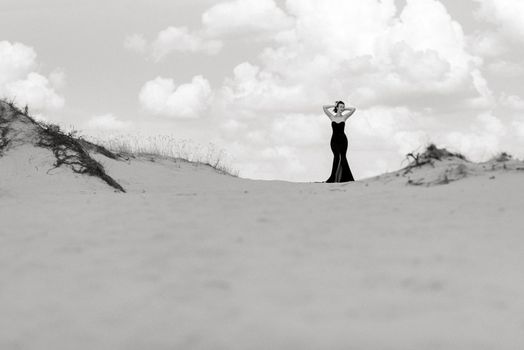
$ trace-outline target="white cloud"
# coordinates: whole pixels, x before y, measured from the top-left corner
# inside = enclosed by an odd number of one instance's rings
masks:
[[[485,132],[500,136],[504,136],[506,133],[506,128],[502,121],[491,113],[487,112],[479,115],[477,118],[480,123],[480,128],[479,126],[481,132]]]
[[[293,19],[287,15],[282,9],[278,7],[274,0],[234,0],[217,4],[207,10],[202,16],[202,22],[207,33],[211,36],[217,37],[234,36],[243,36],[251,39],[255,36],[261,37],[270,35],[287,28],[293,25]]]
[[[393,108],[380,106],[359,110],[355,116],[350,118],[350,128],[359,138],[364,145],[373,145],[380,148],[394,150],[398,155],[402,157],[428,142],[428,134],[420,129],[424,121],[421,116],[405,107],[397,107]]]
[[[482,83],[482,75],[479,70],[481,60],[467,52],[465,37],[459,24],[451,18],[442,4],[434,0],[408,0],[400,16],[396,17],[396,9],[392,0],[382,1],[333,0],[320,2],[311,0],[289,0],[286,4],[289,13],[296,17],[296,24],[292,30],[286,29],[276,36],[277,47],[267,47],[260,55],[261,65],[244,63],[235,68],[233,78],[226,80],[227,95],[241,104],[264,110],[294,106],[296,112],[305,112],[304,107],[311,109],[320,104],[338,98],[353,100],[361,107],[370,107],[377,104],[406,105],[437,108],[452,103],[465,105],[468,99],[489,99],[488,89]],[[362,15],[351,17],[351,25],[340,25],[348,21],[347,13],[358,13]],[[474,103],[480,107],[479,100]],[[481,106],[489,105],[488,101]]]
[[[295,132],[289,128],[294,122],[281,116],[314,115],[323,118],[322,105],[341,99],[349,106],[357,107],[357,114],[349,120],[346,127],[348,138],[359,145],[349,152],[353,158],[364,159],[372,152],[383,152],[390,157],[388,164],[393,167],[400,163],[406,154],[438,138],[438,132],[447,132],[484,111],[493,108],[496,100],[490,86],[482,73],[483,60],[469,51],[468,42],[460,24],[451,17],[441,2],[434,0],[408,0],[400,12],[396,9],[394,0],[325,0],[286,0],[286,12],[294,19],[294,24],[273,35],[273,43],[262,50],[257,61],[244,62],[236,66],[219,91],[219,99],[223,105],[222,116],[224,120],[236,119],[249,124],[249,134],[254,137],[245,139],[246,148],[284,146],[277,141],[284,140],[296,153],[267,151],[276,161],[285,155],[309,158],[312,152],[305,152],[314,143],[319,150],[328,151],[315,153],[319,164],[329,157],[329,123],[324,128],[314,123]],[[234,143],[247,132],[243,129],[237,131],[223,130],[223,137]],[[314,126],[323,132],[309,132]],[[251,162],[247,156],[242,166]],[[231,118],[230,110],[235,110],[235,116]],[[298,124],[306,120],[297,117]],[[318,147],[323,141],[327,147]]]
[[[474,86],[479,95],[466,100],[467,104],[474,108],[484,109],[488,109],[493,108],[495,103],[495,99],[486,79],[484,77],[479,70],[473,70],[471,74]]]
[[[524,139],[524,119],[523,121],[522,118],[519,120],[515,120],[512,122],[513,130],[517,137],[521,139]],[[520,152],[522,152],[521,150]]]
[[[398,131],[403,128],[412,121],[414,117],[413,113],[404,107],[389,108],[387,107],[378,106],[369,109],[359,110],[355,117],[351,117],[352,128],[357,132],[363,135],[383,138],[386,139],[390,138]]]
[[[479,56],[489,58],[497,57],[502,55],[508,52],[509,48],[503,36],[499,32],[491,31],[482,31],[471,35],[467,38],[467,42],[468,46],[472,53]]]
[[[21,106],[28,105],[32,111],[39,111],[51,109],[57,109],[64,106],[65,98],[58,94],[57,90],[64,86],[65,79],[65,73],[61,70],[55,70],[47,77],[34,71],[38,65],[36,59],[37,55],[34,49],[21,43],[11,43],[7,41],[0,41],[0,97],[12,99]]]
[[[211,55],[217,54],[222,49],[222,42],[218,40],[209,40],[204,38],[200,35],[195,33],[190,33],[187,27],[168,27],[158,33],[157,37],[151,45],[152,47],[152,56],[155,61],[159,61],[168,55],[173,52],[186,52],[191,53],[200,52]]]
[[[502,34],[513,40],[524,42],[524,22],[522,19],[522,15],[524,12],[524,2],[520,0],[474,0],[480,4],[480,7],[476,14],[479,19],[496,24]]]
[[[196,75],[190,83],[183,84],[176,86],[174,80],[160,77],[145,83],[139,94],[139,101],[144,109],[154,114],[167,116],[175,118],[198,118],[208,108],[212,97],[212,91],[209,82],[200,75]]]
[[[500,77],[510,77],[508,78],[516,77],[524,75],[524,67],[521,62],[517,63],[505,60],[498,60],[486,65],[489,72],[496,75]]]
[[[0,41],[0,85],[17,80],[25,76],[35,68],[37,55],[33,48],[20,43],[11,43],[7,41]]]
[[[261,71],[260,67],[253,65],[248,62],[244,62],[236,66],[233,71],[233,78],[226,78],[222,90],[222,95],[224,102],[237,107],[260,111],[299,111],[310,101],[306,93],[301,84],[289,84],[284,81],[277,75],[267,71]]]
[[[397,147],[397,154],[403,158],[409,153],[416,151],[422,147],[424,147],[429,144],[430,140],[429,136],[426,132],[419,130],[413,131],[398,131],[394,133],[393,139]]]
[[[514,95],[507,95],[506,93],[502,93],[499,99],[500,104],[504,107],[510,108],[512,110],[524,111],[524,100],[520,96]]]
[[[227,149],[235,154],[235,163],[241,164],[242,176],[267,179],[284,178],[304,180],[313,176],[323,177],[328,170],[330,161],[330,150],[329,141],[331,128],[328,118],[317,114],[283,113],[260,115],[256,118],[247,119],[235,112],[230,114],[230,118],[221,124],[220,143]],[[324,154],[326,167],[318,166],[318,154]],[[312,176],[312,172],[318,174]]]
[[[23,106],[27,105],[32,109],[40,110],[43,109],[58,109],[63,107],[65,102],[64,98],[56,93],[47,78],[35,72],[30,72],[25,79],[16,81],[9,83],[4,86],[5,96],[15,99],[16,103]]]
[[[94,129],[112,131],[118,131],[129,128],[133,124],[129,121],[125,121],[121,120],[112,114],[108,113],[110,114],[106,114],[94,116],[86,123],[86,127],[90,129]]]
[[[488,111],[477,116],[469,131],[452,131],[443,137],[444,145],[463,154],[473,161],[484,161],[493,156],[500,150],[500,145],[503,138],[507,133],[507,127],[503,124],[501,120]]]
[[[465,50],[465,37],[461,25],[451,17],[442,3],[436,0],[407,0],[407,3],[400,15],[399,21],[395,22],[386,38],[395,42],[404,41],[412,48],[417,51],[432,50],[436,51],[438,55],[450,63],[452,69],[467,69],[472,58]]]
[[[483,28],[471,35],[470,42],[470,46],[474,52],[488,61],[488,69],[491,73],[510,77],[515,73],[522,76],[521,58],[524,53],[524,21],[522,21],[522,15],[524,12],[524,2],[520,0],[473,0],[480,5],[478,9],[475,13],[475,16]]]
[[[160,62],[171,54],[176,52],[181,53],[203,53],[209,55],[217,55],[221,50],[224,44],[219,40],[206,38],[203,33],[195,32],[190,32],[187,27],[176,27],[170,26],[160,31],[150,45],[142,34],[134,34],[126,37],[124,41],[124,47],[129,50],[138,53],[143,54],[149,57],[155,62]]]
[[[272,144],[294,146],[308,146],[324,144],[329,137],[328,130],[326,126],[326,118],[323,118],[317,114],[284,114],[273,119],[269,131],[270,139]]]
[[[246,124],[242,123],[235,119],[229,119],[221,125],[221,128],[227,132],[235,132],[246,128]]]

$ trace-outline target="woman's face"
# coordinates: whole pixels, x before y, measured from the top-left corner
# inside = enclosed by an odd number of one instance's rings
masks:
[[[337,111],[340,112],[345,108],[345,104],[343,103],[338,103],[337,106]]]

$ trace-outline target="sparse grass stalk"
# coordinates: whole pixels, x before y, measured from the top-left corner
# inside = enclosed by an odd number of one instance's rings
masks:
[[[196,164],[194,165],[203,164],[208,165],[221,172],[235,177],[239,177],[239,172],[226,163],[225,159],[227,155],[223,149],[218,150],[214,144],[210,143],[206,146],[199,144],[195,144],[191,139],[178,139],[171,135],[164,135],[148,136],[127,134],[105,137],[85,137],[90,141],[100,145],[116,153],[134,156],[149,155],[154,155],[171,158],[176,161],[186,161]]]

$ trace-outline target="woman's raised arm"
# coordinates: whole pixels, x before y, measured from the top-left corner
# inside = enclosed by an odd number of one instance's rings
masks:
[[[332,120],[332,118],[335,116],[327,109],[331,108],[335,108],[337,106],[333,105],[324,105],[323,108],[325,114]]]
[[[349,108],[344,108],[344,109],[341,113],[343,117],[345,117],[344,121],[345,120],[346,120],[352,115],[353,115],[356,110],[356,108],[352,107],[347,107]],[[350,112],[344,115],[343,113],[347,110],[351,111]]]

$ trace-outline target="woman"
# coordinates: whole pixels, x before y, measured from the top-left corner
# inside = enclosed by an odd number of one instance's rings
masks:
[[[343,182],[354,181],[346,156],[346,152],[348,147],[348,141],[344,131],[345,121],[354,113],[356,109],[352,107],[346,109],[343,101],[336,101],[334,105],[331,106],[327,105],[323,106],[324,113],[328,116],[332,123],[331,122],[333,132],[330,144],[334,156],[332,170],[330,177],[325,181],[326,183],[337,182]],[[333,108],[334,114],[328,109]],[[344,111],[349,111],[349,113],[343,114]]]

